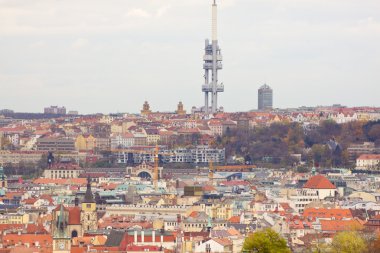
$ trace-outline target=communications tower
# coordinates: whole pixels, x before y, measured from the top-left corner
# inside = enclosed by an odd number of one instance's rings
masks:
[[[205,95],[205,99],[204,112],[207,114],[216,113],[218,109],[218,92],[224,92],[224,88],[223,84],[218,84],[218,71],[222,69],[222,60],[221,49],[219,48],[217,34],[217,7],[216,0],[213,0],[212,9],[212,43],[207,39],[205,42],[205,54],[203,58],[204,63],[202,68],[206,71],[204,76],[205,82],[202,86],[202,91]],[[211,109],[209,106],[209,96],[211,93]]]

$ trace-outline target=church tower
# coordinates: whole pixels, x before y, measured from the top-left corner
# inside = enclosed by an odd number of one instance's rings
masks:
[[[143,105],[143,109],[141,111],[141,115],[148,115],[152,113],[151,109],[150,111],[150,106],[148,102],[146,100]]]
[[[68,209],[63,206],[63,204],[59,205],[61,206],[57,206],[57,208],[53,210],[52,232],[53,240],[53,253],[70,253],[71,249],[71,239],[69,234],[67,224],[68,226],[69,213]]]
[[[182,102],[180,101],[177,106],[176,114],[181,115],[186,115],[186,111],[184,110],[184,106]]]
[[[90,177],[88,177],[87,182],[87,188],[82,204],[81,217],[82,231],[88,231],[97,230],[97,224],[98,220],[97,218],[96,203],[93,196],[92,192],[91,187]]]

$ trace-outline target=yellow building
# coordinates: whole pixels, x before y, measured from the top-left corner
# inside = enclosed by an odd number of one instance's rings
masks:
[[[145,130],[147,137],[147,144],[150,145],[155,145],[160,141],[160,137],[158,129],[147,129]]]
[[[121,123],[119,122],[113,122],[111,125],[111,133],[120,133],[120,135],[123,131],[123,127]]]
[[[13,214],[9,214],[5,215],[0,218],[0,224],[28,224],[29,222],[29,215],[27,214],[21,214],[15,213]]]
[[[84,150],[88,151],[89,150],[94,150],[97,145],[96,140],[96,138],[91,135],[78,135],[75,142],[75,146],[77,151]]]
[[[202,208],[205,213],[212,218],[218,219],[222,219],[226,220],[230,219],[233,215],[233,202],[227,199],[223,202],[219,203],[214,203],[211,205],[201,205]]]

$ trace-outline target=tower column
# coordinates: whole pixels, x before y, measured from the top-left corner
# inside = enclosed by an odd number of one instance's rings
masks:
[[[208,92],[205,92],[205,113],[208,114],[209,112],[209,99]]]
[[[216,113],[217,109],[217,87],[218,81],[217,74],[218,76],[217,69],[217,40],[213,40],[212,43],[212,51],[213,49],[212,56],[212,62],[213,66],[212,71],[212,113]]]

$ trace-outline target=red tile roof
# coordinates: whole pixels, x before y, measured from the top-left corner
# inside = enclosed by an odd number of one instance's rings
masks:
[[[341,231],[350,231],[354,229],[359,229],[363,228],[363,223],[357,220],[320,220],[321,228],[322,231],[338,232]]]
[[[25,226],[22,224],[0,224],[0,231],[4,231],[16,229],[16,230],[19,229],[21,229]]]
[[[232,216],[228,221],[231,223],[240,223],[240,216]]]
[[[21,242],[21,244],[25,244],[29,243],[31,245],[35,244],[37,241],[42,246],[52,245],[52,236],[48,234],[20,234],[22,235],[14,234],[8,234],[3,236],[3,241],[4,245],[15,245]]]
[[[151,251],[159,251],[160,247],[156,246],[145,245],[143,246],[134,245],[130,245],[126,247],[126,250],[129,252],[134,252]]]
[[[71,251],[69,252],[74,253],[83,253],[87,252],[87,247],[72,246],[71,249]]]
[[[211,192],[212,191],[216,191],[216,188],[210,185],[206,185],[202,187],[203,191]]]
[[[39,199],[35,198],[29,198],[22,201],[25,203],[23,204],[28,205],[32,205]]]
[[[48,234],[48,233],[44,227],[42,226],[44,225],[38,224],[28,224],[26,228],[26,233],[29,234]]]
[[[281,207],[285,210],[291,210],[292,209],[289,204],[290,203],[280,203]]]
[[[62,179],[56,179],[42,178],[38,178],[33,181],[33,183],[38,184],[47,184],[66,185],[81,185],[83,186],[87,184],[87,179],[85,178],[80,178]]]
[[[81,223],[80,217],[81,211],[82,210],[78,207],[74,207],[69,209],[69,217],[68,224],[71,225],[80,225]]]
[[[232,241],[227,238],[214,238],[211,240],[213,240],[223,246],[225,246],[232,245]]]
[[[380,154],[364,154],[360,155],[357,159],[358,160],[376,160],[380,159]]]
[[[336,187],[325,177],[321,175],[317,175],[312,177],[304,184],[303,188],[314,189],[336,189]]]
[[[346,218],[352,219],[353,217],[351,211],[348,209],[336,209],[318,208],[306,208],[304,211],[303,216],[306,218],[310,218],[314,219],[319,218],[326,218],[330,219],[335,218],[336,220],[340,220],[344,218],[348,219]]]
[[[188,216],[194,218],[198,217],[199,213],[198,211],[194,211]]]

